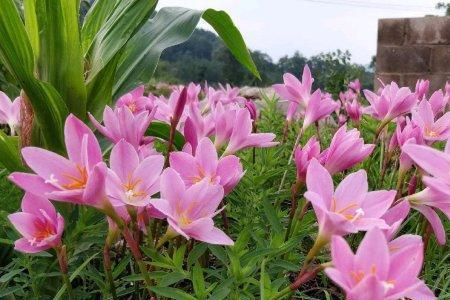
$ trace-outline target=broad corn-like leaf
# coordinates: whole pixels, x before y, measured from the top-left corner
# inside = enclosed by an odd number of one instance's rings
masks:
[[[95,36],[112,13],[114,8],[117,4],[117,0],[97,0],[89,10],[85,17],[81,32],[81,39],[83,54],[86,55],[93,41]]]
[[[18,141],[18,137],[7,136],[4,132],[0,130],[0,164],[6,168],[10,172],[16,171],[24,169],[19,152]]]
[[[40,47],[39,42],[39,30],[37,17],[36,10],[36,0],[23,0],[24,10],[24,14],[25,26],[36,60],[39,56],[39,51]]]
[[[158,1],[156,0],[124,0],[119,2],[111,16],[106,21],[102,27],[97,33],[93,41],[90,49],[88,55],[90,63],[90,69],[88,77],[88,82],[92,81],[102,69],[108,65],[108,64],[123,47],[133,35],[152,13],[154,10]]]
[[[40,34],[39,78],[52,84],[62,97],[70,111],[83,120],[86,116],[86,89],[84,83],[84,65],[80,40],[78,20],[78,0],[67,0],[63,1],[45,0],[37,0],[38,15],[42,17],[38,19]]]
[[[41,128],[46,146],[51,149],[60,152],[64,152],[63,133],[63,123],[68,113],[66,106],[59,94],[51,85],[37,80],[34,76],[34,57],[32,48],[24,25],[12,0],[2,0],[0,12],[0,58],[2,62],[19,83],[27,95],[33,107],[37,123]]]
[[[211,24],[236,58],[240,62],[252,72],[255,76],[259,77],[259,74],[242,37],[240,33],[233,23],[230,17],[224,11],[217,11],[210,9],[203,11],[193,10],[185,8],[173,7],[168,7],[160,9],[155,17],[149,20],[133,37],[127,44],[122,57],[117,71],[116,82],[113,93],[115,98],[139,85],[148,83],[154,72],[163,49],[185,42],[190,36],[196,27],[199,21],[202,17]]]

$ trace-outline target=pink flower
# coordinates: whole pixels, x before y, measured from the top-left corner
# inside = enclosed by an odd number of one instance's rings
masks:
[[[156,111],[156,107],[151,111],[145,110],[134,115],[132,111],[126,106],[120,107],[113,110],[108,106],[106,106],[103,115],[103,119],[104,127],[90,114],[89,115],[91,121],[100,133],[114,143],[117,143],[123,139],[134,146],[137,150],[144,143],[144,135],[150,124]]]
[[[365,231],[377,226],[383,229],[387,229],[390,227],[381,218],[386,212],[391,205],[396,195],[396,191],[389,191],[383,190],[368,192],[367,173],[363,170],[353,173],[347,176],[338,186],[334,192],[333,181],[330,174],[316,159],[312,159],[308,167],[306,178],[307,191],[304,197],[311,202],[317,217],[319,225],[319,236],[324,239],[328,240],[333,235],[344,235],[361,231]]]
[[[166,216],[171,230],[188,239],[191,238],[211,244],[233,245],[233,241],[222,231],[214,226],[213,217],[221,211],[216,211],[223,198],[224,193],[223,188],[219,185],[212,185],[207,178],[196,184],[186,188],[180,175],[171,168],[166,168],[161,177],[161,199],[152,200],[152,205],[158,210]]]
[[[417,101],[417,96],[412,93],[410,89],[405,87],[400,88],[394,81],[390,85],[386,85],[381,91],[380,96],[368,90],[364,90],[365,95],[370,104],[370,105],[365,112],[371,114],[375,118],[384,122],[382,123],[387,123],[393,119],[410,111]]]
[[[403,150],[403,146],[407,144],[423,144],[424,142],[422,132],[420,128],[415,123],[410,121],[407,116],[404,120],[404,124],[403,126],[398,122],[394,135],[396,139],[396,144],[402,150],[399,158],[400,164],[400,169],[403,173],[407,171],[411,168],[413,163],[411,159]]]
[[[186,102],[179,103],[181,92],[175,89],[171,94],[167,100],[163,95],[156,99],[155,104],[157,108],[155,115],[155,119],[166,123],[171,125],[171,121],[176,115],[179,120],[178,124],[178,128],[182,128],[182,126],[188,115],[186,107],[187,97],[183,98]]]
[[[308,141],[303,148],[300,146],[295,150],[294,159],[297,170],[297,180],[301,182],[305,182],[306,178],[307,169],[311,160],[314,158],[318,158],[320,154],[320,145],[316,138],[312,136]]]
[[[412,119],[421,129],[424,139],[428,141],[438,141],[447,140],[450,136],[450,112],[445,113],[442,117],[435,121],[435,115],[432,109],[431,104],[425,99],[420,102],[417,111],[413,112]]]
[[[360,103],[358,102],[357,98],[354,98],[352,102],[346,102],[344,105],[346,111],[351,120],[352,120],[357,123],[359,123],[361,119],[362,113],[362,107]]]
[[[159,178],[162,172],[164,164],[164,157],[161,155],[152,155],[140,161],[138,154],[134,147],[122,139],[120,142],[115,145],[111,152],[110,159],[110,170],[107,179],[107,193],[110,198],[119,202],[114,206],[126,205],[142,207],[150,204],[151,196],[159,192]]]
[[[44,149],[33,147],[27,147],[22,149],[22,155],[26,163],[36,174],[21,173],[17,172],[11,174],[9,178],[17,185],[26,191],[38,195],[42,195],[50,199],[55,200],[89,205],[102,208],[109,204],[104,196],[104,188],[107,169],[105,164],[102,160],[102,153],[98,142],[91,129],[80,120],[70,114],[66,120],[64,132],[67,151],[69,159]]]
[[[254,101],[250,100],[247,100],[245,103],[245,107],[247,108],[250,113],[250,115],[253,121],[255,121],[258,117],[258,109]]]
[[[311,94],[312,84],[314,80],[312,77],[311,72],[307,64],[303,69],[302,82],[301,82],[293,75],[289,73],[284,73],[283,78],[284,84],[277,84],[273,85],[273,88],[280,98],[291,102],[288,116],[286,120],[291,121],[291,117],[294,115],[298,105],[302,102],[308,102]],[[305,103],[301,104],[305,107]],[[296,105],[292,104],[295,103]]]
[[[11,101],[9,97],[4,93],[0,91],[0,124],[8,124],[10,131],[11,135],[15,135],[16,130],[19,125],[20,127],[20,117],[21,97],[17,97],[14,101]]]
[[[407,197],[410,203],[411,207],[421,212],[427,218],[431,225],[440,244],[445,244],[446,235],[443,226],[435,209],[440,209],[450,219],[450,143],[447,142],[446,151],[442,152],[427,146],[410,144],[404,146],[403,151],[408,154],[415,163],[427,173],[432,176],[424,176],[422,180],[428,188],[418,193]]]
[[[223,104],[226,105],[235,103],[236,104],[242,104],[247,100],[243,97],[239,96],[240,91],[238,87],[233,88],[228,84],[227,83],[225,87],[219,84],[220,85],[220,89],[219,94],[220,96],[218,100]]]
[[[348,84],[348,88],[353,90],[354,92],[359,94],[361,89],[361,84],[359,80],[360,79],[357,79],[353,81]]]
[[[187,86],[187,104],[196,103],[199,101],[199,95],[201,91],[201,86],[196,84],[192,82]]]
[[[189,116],[186,120],[184,126],[184,133],[186,140],[191,146],[194,153],[195,153],[198,141],[204,137],[207,137],[213,134],[215,129],[214,116],[211,114],[202,115],[200,111],[197,103],[190,103]]]
[[[136,115],[146,110],[150,110],[154,107],[153,99],[149,97],[145,97],[144,94],[145,87],[142,85],[120,97],[116,103],[116,107],[119,108],[127,106],[131,112]]]
[[[252,120],[249,112],[246,108],[242,108],[237,111],[235,119],[233,123],[228,125],[232,126],[231,136],[229,138],[229,142],[227,146],[223,155],[224,156],[236,153],[238,151],[246,148],[255,147],[260,147],[260,148],[276,146],[278,143],[273,141],[275,138],[275,134],[271,133],[252,133]],[[216,123],[216,132],[223,131],[219,124]],[[239,126],[235,125],[239,124]]]
[[[313,123],[327,117],[334,111],[339,108],[339,104],[331,99],[330,97],[322,97],[322,94],[320,90],[316,90],[311,96],[307,102],[306,101],[305,115],[303,123],[303,131]]]
[[[61,243],[61,237],[64,227],[64,218],[58,213],[57,213],[53,205],[46,199],[26,192],[21,204],[22,212],[13,213],[8,216],[8,218],[12,224],[23,237],[15,241],[15,249],[24,253],[36,253],[42,251],[44,251],[57,246]]]
[[[434,295],[424,282],[418,279],[423,261],[423,244],[419,236],[407,236],[388,243],[380,229],[375,228],[367,232],[355,255],[345,240],[339,236],[333,236],[331,246],[331,252],[333,267],[326,268],[325,273],[339,286],[345,291],[348,300],[394,300],[404,298],[415,300],[422,300],[435,299]]]
[[[415,88],[415,93],[418,99],[421,100],[428,94],[429,89],[430,85],[430,81],[429,80],[425,80],[421,79],[417,81]]]
[[[370,144],[364,144],[364,140],[360,137],[360,133],[356,128],[348,131],[345,124],[335,133],[328,149],[324,150],[320,156],[319,160],[330,173],[330,174],[334,174],[350,168],[363,161],[366,157],[370,155],[376,145]]]
[[[383,231],[385,235],[387,240],[391,240],[395,235],[399,229],[404,220],[408,215],[410,208],[408,201],[402,201],[389,209],[386,212],[381,218],[385,221],[389,228]]]
[[[440,114],[445,111],[447,105],[449,100],[450,94],[444,95],[442,91],[443,90],[436,90],[430,97],[428,101],[430,104],[433,112],[435,116]]]
[[[217,151],[210,139],[206,137],[200,140],[196,153],[193,155],[183,152],[172,152],[170,155],[170,166],[180,175],[187,187],[194,185],[206,178],[211,184],[220,184],[224,189],[225,194],[227,194],[235,187],[242,177],[244,175],[242,166],[238,157],[231,155],[218,159]]]

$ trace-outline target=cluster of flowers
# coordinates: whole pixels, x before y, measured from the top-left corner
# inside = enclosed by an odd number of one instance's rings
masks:
[[[347,293],[347,299],[434,299],[434,295],[418,277],[422,266],[424,249],[422,237],[415,235],[396,235],[412,208],[422,213],[429,222],[440,244],[445,244],[445,232],[436,210],[450,217],[450,141],[444,152],[432,148],[437,141],[448,141],[450,136],[450,113],[446,112],[450,94],[450,84],[428,97],[429,81],[419,81],[414,92],[393,82],[383,86],[376,92],[365,90],[361,93],[361,85],[358,80],[350,83],[336,102],[330,94],[312,90],[313,78],[307,65],[301,81],[291,74],[284,74],[284,84],[275,84],[274,89],[281,99],[289,101],[286,119],[286,129],[297,119],[303,122],[291,156],[296,165],[297,173],[290,218],[294,217],[296,210],[295,198],[300,186],[306,186],[305,198],[312,204],[319,226],[317,239],[295,281],[288,289],[296,289],[313,271],[310,262],[321,248],[331,242],[332,265],[325,269],[326,274]],[[103,124],[90,114],[90,120],[100,133],[113,143],[107,166],[96,137],[88,126],[71,114],[67,119],[64,132],[68,158],[40,148],[28,147],[21,150],[24,160],[33,173],[12,173],[10,179],[26,191],[22,204],[22,211],[9,216],[11,222],[23,237],[15,242],[15,249],[31,254],[51,248],[61,249],[64,220],[48,199],[95,207],[107,216],[110,233],[122,232],[136,259],[140,260],[139,247],[135,247],[130,228],[137,228],[146,234],[150,218],[167,219],[166,239],[181,236],[213,244],[232,245],[233,241],[220,229],[215,226],[213,218],[224,209],[223,197],[230,193],[245,173],[236,152],[251,147],[271,147],[276,145],[274,133],[256,133],[257,108],[255,104],[239,96],[239,89],[228,86],[217,89],[190,84],[185,87],[175,87],[169,98],[144,95],[144,87],[139,87],[118,99],[114,108],[106,107],[103,114]],[[389,139],[385,163],[399,153],[399,183],[403,183],[405,177],[415,164],[427,188],[416,193],[415,187],[403,196],[403,185],[398,183],[397,190],[368,191],[367,173],[363,169],[347,175],[334,190],[332,175],[348,170],[369,157],[380,138]],[[171,138],[166,158],[154,148],[155,137],[146,136],[147,129],[154,120],[170,124],[172,137],[176,129],[182,132],[187,142],[181,150],[173,151]],[[328,148],[322,151],[319,136],[310,138],[304,146],[299,145],[300,138],[309,126],[322,120],[330,119],[334,112],[339,126]],[[12,134],[19,119],[19,100],[12,102],[1,93],[0,121],[9,124]],[[379,121],[374,144],[366,144],[358,131],[364,113]],[[352,252],[342,236],[367,231],[356,253]],[[396,129],[390,138],[387,126],[396,121]],[[369,103],[368,107],[363,107],[362,93]],[[350,119],[357,128],[346,129]],[[410,180],[418,180],[415,172]]]
[[[47,199],[95,207],[107,215],[111,231],[125,230],[136,222],[144,234],[150,218],[167,219],[168,233],[171,237],[178,235],[214,244],[232,245],[233,241],[222,231],[214,226],[213,217],[223,209],[217,210],[221,204],[224,196],[232,191],[244,174],[239,158],[233,154],[238,151],[250,147],[270,147],[276,145],[274,134],[252,132],[257,110],[256,105],[238,96],[239,90],[228,87],[217,90],[209,87],[203,100],[199,100],[200,86],[191,84],[187,87],[176,87],[168,99],[144,94],[144,86],[140,87],[121,97],[114,108],[106,107],[103,114],[103,126],[90,114],[90,119],[99,132],[113,143],[107,167],[97,138],[89,127],[72,114],[67,118],[64,129],[67,158],[41,148],[27,147],[22,149],[22,157],[34,174],[15,172],[10,175],[10,180],[26,191],[22,204],[22,211],[8,216],[11,222],[24,237],[16,241],[15,248],[22,252],[33,253],[52,248],[60,247],[64,221]],[[154,138],[144,135],[152,120],[164,122],[185,133],[187,141],[183,149],[169,153],[166,162],[163,155],[156,151],[153,146]],[[214,144],[210,138],[214,136]]]
[[[301,111],[298,115],[303,116],[303,130],[314,122],[330,117],[331,112],[336,112],[341,126],[331,141],[330,147],[321,153],[319,143],[314,136],[303,147],[295,145],[295,161],[297,169],[297,187],[306,184],[305,198],[312,204],[319,223],[319,231],[316,243],[307,258],[311,258],[322,246],[331,242],[332,266],[325,269],[326,274],[347,293],[347,299],[435,299],[434,295],[418,277],[423,261],[424,244],[421,236],[405,235],[395,237],[402,223],[406,219],[411,208],[419,210],[429,222],[440,244],[445,244],[445,231],[436,210],[440,210],[450,219],[450,112],[446,112],[450,94],[450,84],[446,84],[444,91],[438,89],[428,99],[429,81],[419,80],[414,92],[405,87],[400,87],[394,82],[382,86],[377,93],[364,89],[364,95],[370,105],[363,108],[361,98],[361,86],[358,80],[350,83],[346,92],[340,94],[341,106],[319,91],[311,92],[313,79],[306,65],[301,82],[291,74],[284,75],[284,83],[273,87],[281,98],[291,102],[286,118],[289,125],[299,106]],[[386,157],[390,159],[396,151],[400,153],[399,179],[398,190],[381,190],[368,192],[367,174],[363,169],[347,176],[334,191],[332,175],[348,169],[368,157],[376,145],[365,145],[356,129],[347,132],[346,123],[349,118],[358,128],[364,113],[380,121],[376,134],[388,138],[387,125],[396,120],[396,129],[390,139]],[[414,164],[423,177],[426,188],[415,194],[415,185],[409,192],[408,196],[403,197],[403,183],[406,174]],[[342,236],[360,231],[368,231],[355,256]],[[436,141],[448,141],[444,153],[431,147]],[[296,282],[301,283],[308,270],[302,269]],[[294,281],[292,288],[298,288]],[[414,174],[412,180],[418,180]]]

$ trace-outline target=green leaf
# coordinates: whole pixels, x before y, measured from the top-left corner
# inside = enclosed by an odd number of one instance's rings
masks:
[[[195,245],[193,249],[190,252],[187,260],[188,266],[190,266],[196,262],[204,253],[208,247],[209,246],[205,243],[202,243]]]
[[[164,276],[162,277],[160,283],[159,281],[159,286],[164,287],[166,287],[175,283],[181,280],[186,279],[186,274],[176,271],[174,272],[168,273]]]
[[[134,34],[153,12],[158,1],[156,0],[123,0],[118,3],[113,12],[100,29],[95,36],[88,54],[91,67],[88,77],[88,82],[92,81],[99,73],[123,47]]]
[[[96,253],[90,257],[86,260],[70,275],[69,280],[72,282],[81,272],[88,264],[90,261],[96,257],[98,253]],[[61,297],[64,293],[66,289],[66,287],[67,286],[63,285],[53,299],[53,300],[57,300],[61,298]]]
[[[67,0],[63,1],[45,0],[39,0],[37,10],[38,16],[42,16],[38,19],[40,34],[40,53],[38,65],[39,71],[39,75],[41,79],[52,84],[63,98],[70,112],[82,119],[86,118],[86,89],[84,83],[84,61],[81,48],[79,31],[78,16],[78,0]]]
[[[19,152],[18,141],[18,137],[13,137],[7,136],[4,132],[0,130],[0,163],[7,169],[11,172],[16,171],[23,170],[25,169],[22,163],[21,158]]]
[[[236,59],[238,61],[244,66],[255,76],[260,79],[260,75],[255,64],[251,57],[250,53],[246,46],[245,42],[241,34],[238,29],[234,24],[232,20],[228,14],[224,11],[219,11],[212,9],[207,9],[203,15],[203,19],[210,24],[222,39]]]
[[[205,292],[205,284],[202,267],[197,263],[194,267],[192,271],[192,280],[193,288],[196,295],[199,299],[203,299],[206,297]]]
[[[214,256],[215,256],[225,265],[227,265],[228,261],[227,253],[223,247],[224,246],[215,245],[208,245],[208,247]]]
[[[44,138],[44,142],[47,147],[60,153],[64,152],[63,131],[63,127],[64,121],[68,113],[66,105],[56,90],[50,85],[34,78],[34,56],[29,38],[13,0],[3,0],[0,12],[0,57],[1,61],[17,81],[28,97],[33,108],[38,126],[42,129],[42,133]]]
[[[149,136],[155,137],[168,141],[170,136],[170,125],[166,123],[155,121],[156,122],[152,122],[146,132],[146,135]],[[181,150],[186,142],[184,136],[178,131],[175,132],[174,142],[174,146],[179,150]]]
[[[112,13],[114,8],[117,4],[117,0],[96,0],[93,4],[86,15],[84,21],[81,31],[81,40],[83,52],[83,55],[86,55],[93,41],[95,36],[101,28]]]
[[[188,294],[179,289],[172,288],[168,287],[151,287],[151,290],[155,292],[157,294],[161,296],[168,297],[172,299],[181,300],[198,300],[194,297]]]
[[[186,249],[186,244],[182,244],[178,249],[177,248],[173,255],[173,263],[176,268],[181,269],[182,269],[184,258],[185,253]]]
[[[113,93],[115,97],[121,95],[139,85],[148,83],[155,70],[161,54],[164,49],[184,42],[190,37],[197,25],[201,17],[211,24],[236,58],[240,62],[252,72],[255,76],[259,77],[258,72],[242,37],[238,30],[234,25],[231,19],[225,12],[209,9],[205,11],[200,11],[177,7],[165,7],[158,11],[155,17],[149,20],[130,40],[127,44],[117,70],[116,81]]]
[[[23,0],[24,10],[24,14],[25,26],[36,60],[39,56],[39,51],[40,47],[39,42],[39,33],[38,22],[36,12],[36,0]]]
[[[279,220],[278,216],[274,207],[268,198],[264,198],[262,202],[263,208],[266,216],[271,226],[275,233],[280,233],[283,231],[283,227]]]

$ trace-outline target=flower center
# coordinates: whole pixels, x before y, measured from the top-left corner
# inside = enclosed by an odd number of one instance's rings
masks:
[[[431,137],[438,137],[439,135],[438,133],[434,131],[429,128],[425,128],[425,135]]]
[[[47,219],[43,220],[39,219],[41,220],[36,220],[34,223],[35,231],[33,235],[33,239],[29,241],[31,244],[35,244],[47,238],[56,234],[56,231],[53,225]]]
[[[358,219],[363,216],[364,216],[365,213],[363,209],[359,207],[357,203],[350,203],[344,207],[340,209],[337,209],[337,201],[335,197],[334,198],[333,196],[330,210],[345,217],[348,221],[354,221]],[[354,212],[351,211],[354,210]]]
[[[123,184],[124,189],[126,190],[125,194],[126,194],[128,200],[132,200],[137,197],[143,197],[147,195],[147,193],[143,191],[137,191],[137,185],[141,183],[143,181],[140,179],[132,179],[131,176],[128,176],[128,178],[127,182]]]
[[[69,190],[78,189],[84,189],[86,186],[88,179],[88,173],[86,167],[83,167],[78,165],[76,166],[78,174],[74,175],[68,174],[62,174],[65,178],[69,179],[69,183],[61,185],[64,188]]]

